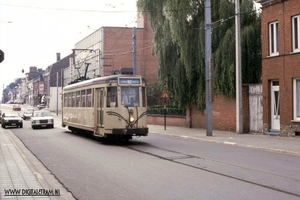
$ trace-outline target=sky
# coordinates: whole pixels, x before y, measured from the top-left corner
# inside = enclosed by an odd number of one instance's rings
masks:
[[[56,62],[56,53],[61,53],[61,59],[71,54],[75,44],[103,26],[130,27],[136,26],[136,0],[41,0],[0,0],[0,48],[5,54],[5,59],[0,65],[0,91],[8,85],[16,79],[26,77],[22,72],[23,68],[27,74],[30,66],[34,66],[44,69]]]

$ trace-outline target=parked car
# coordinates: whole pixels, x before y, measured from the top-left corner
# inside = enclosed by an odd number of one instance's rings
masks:
[[[42,109],[45,108],[45,104],[40,104],[36,107],[40,110]]]
[[[23,126],[23,121],[22,119],[17,113],[13,112],[2,113],[1,124],[2,128],[6,128],[8,126],[13,126],[22,128]]]
[[[25,120],[28,119],[32,119],[31,118],[33,114],[33,110],[27,110],[23,113],[23,117],[21,117]]]
[[[1,112],[0,119],[0,123],[1,125],[2,117],[2,116],[5,114]]]
[[[35,108],[32,106],[28,106],[26,109],[26,111],[30,111],[34,112]]]
[[[23,104],[25,102],[21,99],[18,99],[14,101],[14,104]]]
[[[13,110],[16,111],[21,111],[21,109],[20,105],[13,105]]]
[[[50,111],[46,110],[41,110],[37,111],[34,111],[33,116],[31,118],[31,125],[33,129],[38,128],[47,127],[54,128],[54,119]]]

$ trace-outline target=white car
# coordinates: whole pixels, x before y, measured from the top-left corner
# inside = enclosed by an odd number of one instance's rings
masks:
[[[23,113],[23,118],[22,116],[23,120],[30,119],[32,117],[33,113],[33,111],[32,110],[28,110]]]
[[[13,126],[22,128],[23,126],[23,121],[22,119],[17,113],[13,112],[6,112],[8,113],[3,113],[1,119],[1,124],[2,128],[6,128],[8,126]]]
[[[40,128],[47,127],[54,128],[54,119],[50,111],[46,110],[40,110],[38,111],[34,111],[33,116],[31,118],[31,127],[34,129],[39,127]]]

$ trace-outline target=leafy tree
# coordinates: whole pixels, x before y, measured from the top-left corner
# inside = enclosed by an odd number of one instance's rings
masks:
[[[8,85],[6,87],[2,92],[4,102],[3,103],[7,101],[8,101],[9,97],[8,98],[8,94],[10,91],[11,90],[15,89],[15,87],[20,85],[22,83],[22,79],[20,78],[16,78],[14,82],[12,82]]]
[[[138,0],[138,6],[140,10],[149,16],[151,25],[154,32],[154,53],[158,59],[160,70],[160,79],[180,107],[184,107],[190,104],[195,104],[200,109],[205,109],[205,38],[204,1],[198,0]],[[235,93],[235,23],[234,19],[235,13],[235,8],[234,1],[230,0],[212,0],[212,49],[215,72],[215,89],[216,93],[234,97]],[[256,12],[253,12],[253,4],[252,0],[242,0],[241,5],[242,67],[243,83],[259,83],[261,70],[260,37],[260,19]]]

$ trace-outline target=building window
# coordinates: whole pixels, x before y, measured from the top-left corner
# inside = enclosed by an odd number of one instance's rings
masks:
[[[300,15],[296,16],[295,15],[292,19],[292,38],[293,48],[293,52],[299,52],[300,50]]]
[[[294,120],[300,121],[300,78],[296,79],[294,79]]]
[[[269,46],[270,56],[278,55],[279,54],[278,51],[278,22],[273,22],[269,24]]]

